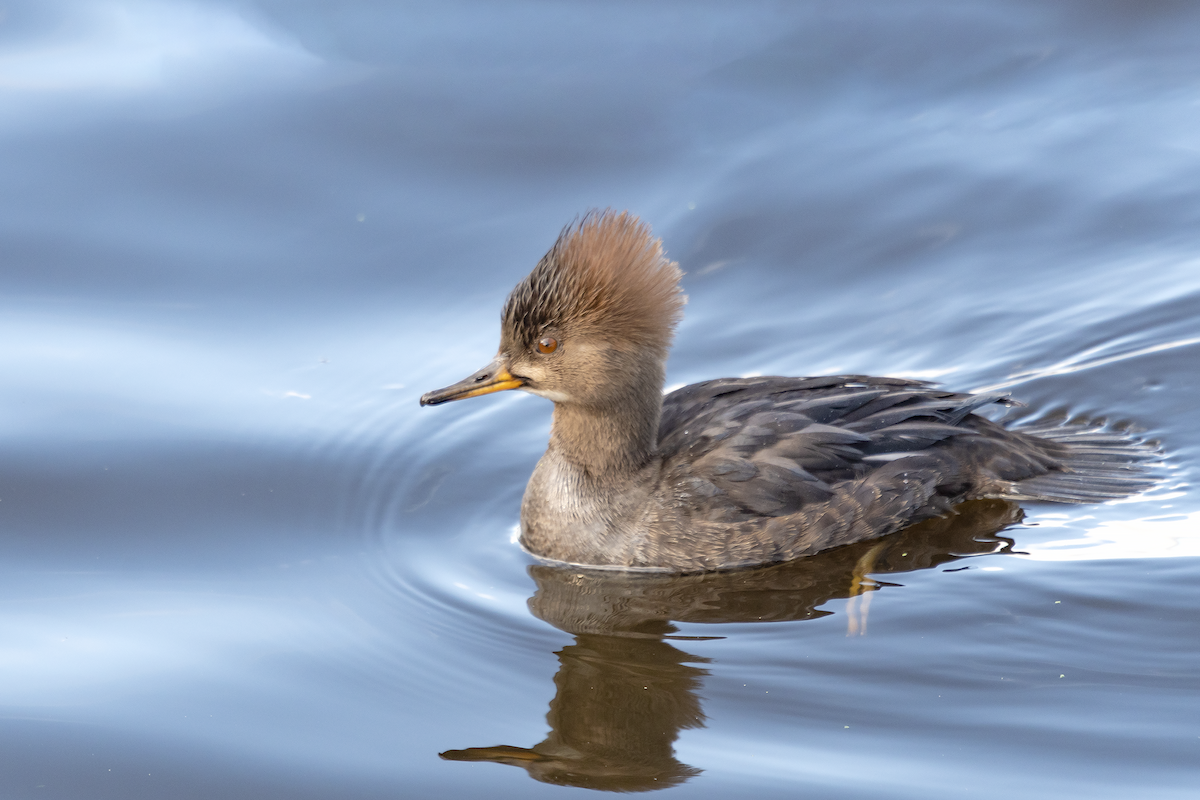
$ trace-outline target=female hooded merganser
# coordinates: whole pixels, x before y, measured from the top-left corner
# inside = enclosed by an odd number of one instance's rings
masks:
[[[521,509],[521,544],[534,556],[591,567],[699,572],[784,561],[887,534],[924,519],[947,514],[959,502],[980,497],[1084,503],[1131,495],[1150,485],[1142,463],[1156,454],[1149,444],[1091,425],[1046,425],[1011,431],[973,412],[1006,399],[1002,395],[948,393],[921,381],[861,376],[725,378],[691,385],[663,396],[664,365],[685,298],[679,285],[682,273],[636,216],[595,211],[564,229],[552,248],[510,295],[503,309],[499,352],[489,365],[455,385],[422,396],[424,406],[516,388],[551,399],[555,404],[549,445],[528,483]]]

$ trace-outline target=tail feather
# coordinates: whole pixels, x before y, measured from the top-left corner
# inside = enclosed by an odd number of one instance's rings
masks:
[[[1158,481],[1153,468],[1162,458],[1162,451],[1155,443],[1093,423],[1074,423],[1066,425],[1037,425],[1015,429],[1019,432],[1059,445],[1051,449],[1062,470],[1012,483],[1009,499],[1068,503],[1093,503],[1135,495],[1152,488]]]

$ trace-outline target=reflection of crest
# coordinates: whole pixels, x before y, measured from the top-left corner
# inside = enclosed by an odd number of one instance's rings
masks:
[[[534,566],[530,571],[539,588],[528,604],[536,617],[576,636],[576,643],[560,650],[555,696],[547,716],[551,730],[544,741],[530,748],[500,746],[448,751],[441,757],[458,761],[491,761],[524,767],[534,779],[550,783],[616,791],[646,791],[680,784],[701,771],[675,760],[673,746],[680,730],[703,726],[704,719],[697,693],[705,670],[692,664],[705,662],[672,646],[665,639],[676,639],[674,622],[704,623],[793,621],[829,615],[818,608],[833,599],[852,598],[848,612],[848,633],[862,635],[866,630],[868,593],[887,585],[868,576],[929,569],[964,557],[1010,551],[1013,542],[995,534],[1021,519],[1021,510],[1010,502],[991,500],[964,504],[950,517],[926,521],[884,539],[852,545],[791,562],[759,568],[683,576]]]
[[[659,638],[623,637],[584,634],[558,652],[560,667],[555,679],[556,694],[546,718],[551,730],[545,740],[530,749],[504,746],[448,751],[441,757],[453,760],[486,760],[523,766],[537,781],[616,791],[641,791],[674,786],[700,772],[674,758],[673,745],[680,729],[703,727],[704,719],[698,696],[701,679],[707,672],[686,662],[703,661],[679,650]]]

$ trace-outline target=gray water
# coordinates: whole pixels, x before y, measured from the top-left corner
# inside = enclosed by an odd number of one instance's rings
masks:
[[[1200,5],[1165,0],[1117,2],[382,3],[17,0],[0,9],[0,791],[11,798],[332,798],[585,796],[586,789],[665,790],[680,797],[960,798],[1194,798],[1200,780],[1200,503],[1192,489],[1200,444]],[[500,302],[568,221],[591,207],[629,209],[645,218],[686,272],[687,311],[667,373],[670,386],[726,375],[856,373],[925,377],[957,390],[1005,389],[1027,405],[1017,415],[1103,416],[1163,442],[1161,484],[1142,498],[1091,506],[985,504],[883,541],[765,570],[681,579],[564,572],[537,565],[512,542],[524,483],[546,442],[550,404],[517,392],[420,410],[417,397],[481,367],[495,350]]]

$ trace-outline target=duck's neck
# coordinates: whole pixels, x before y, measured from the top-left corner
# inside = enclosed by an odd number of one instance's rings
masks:
[[[574,465],[582,469],[591,477],[602,482],[618,481],[640,470],[656,455],[659,423],[662,409],[661,372],[658,377],[648,376],[641,386],[629,386],[630,392],[621,402],[602,406],[587,406],[567,402],[555,404],[549,447]]]

